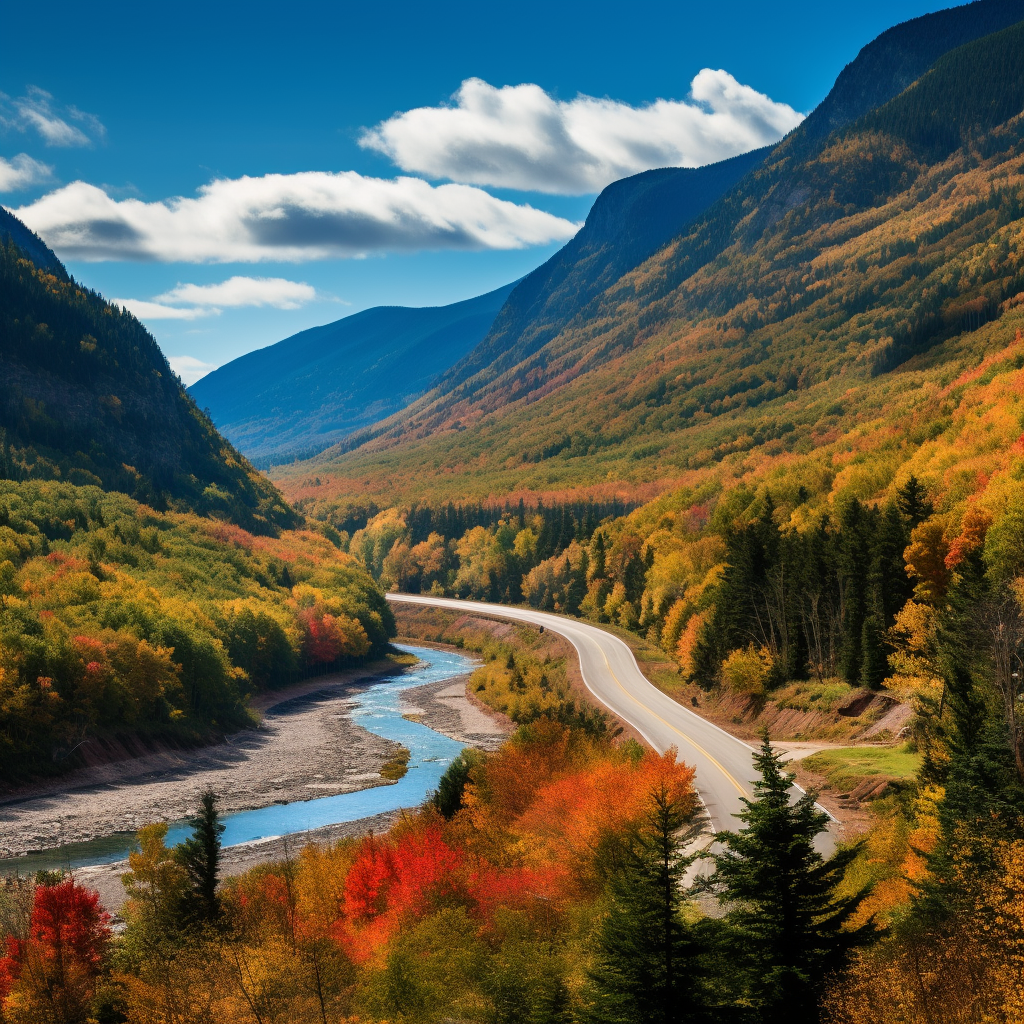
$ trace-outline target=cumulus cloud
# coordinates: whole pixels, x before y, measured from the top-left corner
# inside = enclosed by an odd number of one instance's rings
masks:
[[[265,278],[234,276],[220,283],[205,285],[183,283],[151,300],[124,298],[111,299],[115,304],[123,306],[141,320],[192,320],[202,317],[220,315],[223,308],[258,307],[271,307],[292,311],[320,297],[312,285],[281,278]]]
[[[597,192],[616,179],[659,166],[701,166],[775,142],[803,120],[800,113],[741,83],[724,70],[703,69],[692,79],[690,97],[685,101],[660,100],[637,108],[621,102],[581,95],[570,101],[557,101],[534,83],[497,88],[475,77],[464,81],[449,106],[419,108],[397,114],[361,135],[361,146],[383,153],[404,170],[463,183],[571,195]]]
[[[52,167],[37,161],[22,152],[8,160],[0,156],[0,192],[10,192],[48,181],[52,177],[53,171]]]
[[[58,147],[73,147],[88,146],[105,137],[106,129],[96,116],[80,110],[76,107],[57,104],[51,94],[35,86],[29,86],[24,96],[13,99],[0,93],[0,125],[23,132],[32,129],[39,135],[47,146]]]
[[[168,357],[168,363],[185,385],[189,386],[218,367],[214,364],[207,363],[191,356],[183,355]]]
[[[77,181],[13,212],[65,258],[89,260],[152,260],[172,262],[221,262],[300,261],[430,249],[513,249],[569,239],[580,226],[533,207],[495,198],[482,190],[460,184],[434,186],[417,178],[378,179],[351,172],[316,172],[216,180],[202,187],[197,198],[178,197],[153,203],[131,198],[116,201],[96,186]]]

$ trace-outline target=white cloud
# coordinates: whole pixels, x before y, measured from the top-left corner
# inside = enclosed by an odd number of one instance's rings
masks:
[[[129,198],[117,202],[100,189],[79,180],[13,212],[64,258],[90,260],[154,260],[172,262],[217,262],[300,261],[430,249],[513,249],[569,239],[580,226],[533,207],[497,199],[484,191],[461,184],[434,186],[417,178],[377,179],[351,172],[316,172],[216,180],[200,188],[198,198],[177,197],[156,203]]]
[[[216,284],[201,285],[188,283],[178,285],[173,289],[156,297],[156,302],[189,303],[200,306],[223,307],[271,307],[288,310],[296,309],[318,298],[315,288],[307,283],[280,278],[234,276],[227,280]]]
[[[188,355],[167,357],[171,367],[178,375],[186,386],[189,386],[210,372],[217,368],[216,364],[207,363]]]
[[[212,307],[176,307],[153,301],[128,298],[112,298],[111,303],[122,306],[142,321],[161,320],[193,320],[200,317],[219,315],[222,310]]]
[[[49,166],[33,159],[25,153],[21,153],[8,160],[0,156],[0,192],[7,192],[14,191],[47,181],[52,177],[53,169]]]
[[[418,108],[398,114],[362,134],[360,145],[384,153],[404,170],[465,183],[560,194],[595,193],[616,179],[659,166],[701,166],[775,142],[802,121],[803,115],[741,83],[723,70],[704,69],[692,80],[689,101],[658,100],[642,107],[583,95],[566,102],[554,99],[536,84],[496,88],[477,78],[464,80],[451,106]]]
[[[51,94],[35,86],[29,86],[25,95],[13,100],[0,93],[0,125],[23,132],[31,128],[41,137],[47,146],[60,147],[76,147],[92,145],[95,140],[102,139],[107,130],[96,116],[82,111],[75,106],[59,107]],[[74,125],[68,122],[73,120],[84,127]]]
[[[235,276],[220,283],[205,285],[183,283],[151,300],[116,298],[110,301],[126,308],[142,321],[159,320],[193,320],[201,317],[221,315],[222,307],[271,307],[287,310],[297,309],[306,303],[321,298],[312,285],[281,278],[264,278]]]

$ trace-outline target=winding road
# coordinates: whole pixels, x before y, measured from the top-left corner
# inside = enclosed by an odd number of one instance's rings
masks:
[[[594,625],[540,611],[481,602],[416,595],[389,593],[386,597],[392,602],[426,605],[538,625],[564,636],[577,650],[584,682],[592,694],[617,717],[633,726],[659,753],[675,747],[681,760],[695,767],[697,787],[715,830],[734,829],[739,825],[733,816],[742,809],[741,798],[752,796],[755,776],[752,747],[668,697],[645,678],[626,642]],[[821,833],[815,845],[827,857],[835,847],[831,834]]]

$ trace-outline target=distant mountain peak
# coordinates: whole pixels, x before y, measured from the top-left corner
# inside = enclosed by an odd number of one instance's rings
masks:
[[[41,239],[16,217],[0,205],[0,241],[10,239],[39,268],[64,279],[69,279],[66,269],[56,255]]]

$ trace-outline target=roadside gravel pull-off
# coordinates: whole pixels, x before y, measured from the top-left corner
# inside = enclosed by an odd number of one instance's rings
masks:
[[[364,670],[328,676],[261,698],[263,721],[258,729],[236,733],[218,744],[189,751],[165,751],[137,759],[98,766],[13,794],[0,803],[0,856],[12,856],[127,831],[155,821],[176,821],[192,814],[204,789],[215,791],[223,814],[281,803],[339,794],[386,784],[379,774],[381,766],[399,750],[399,744],[376,736],[353,724],[347,715],[348,696],[380,679]],[[388,675],[401,670],[392,664],[385,667]]]

